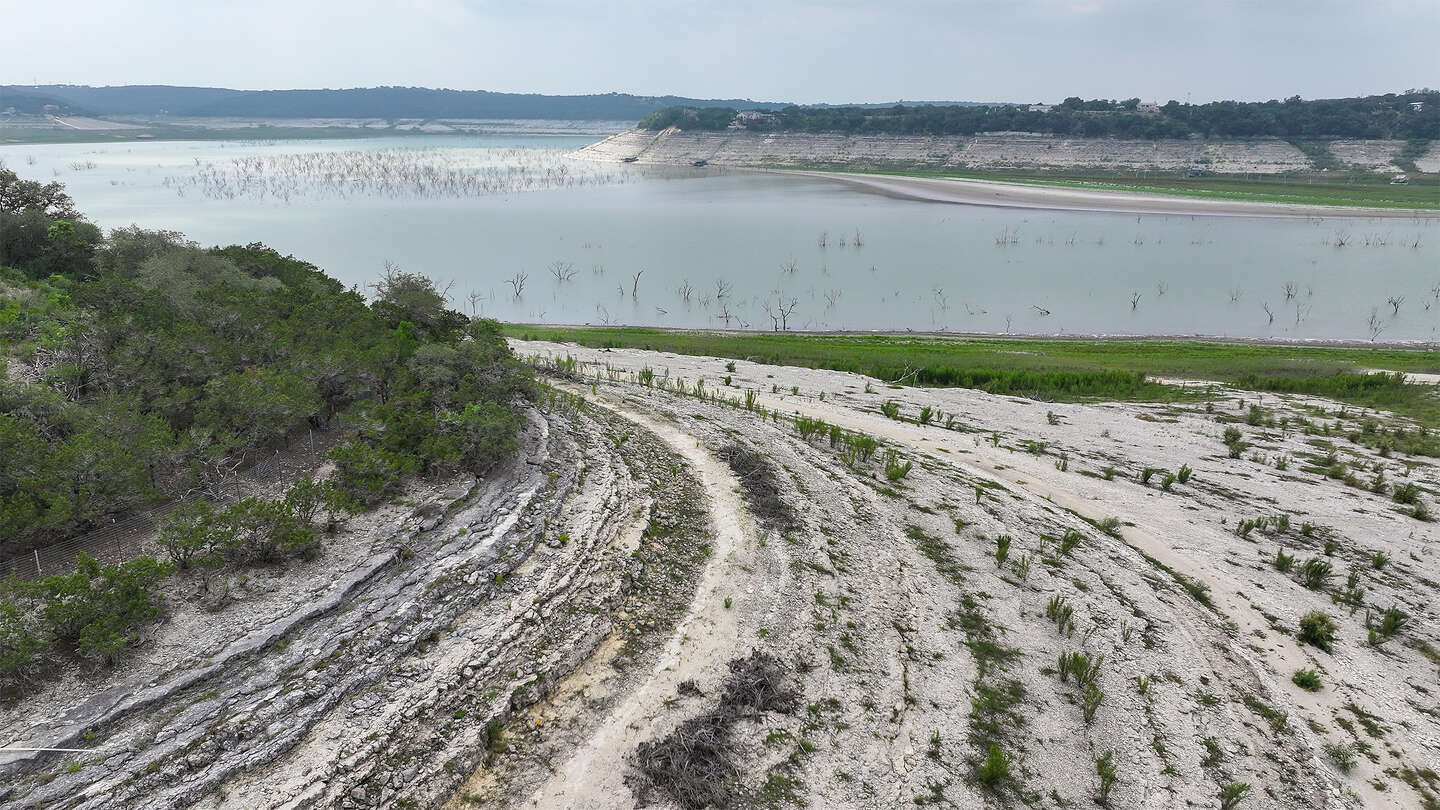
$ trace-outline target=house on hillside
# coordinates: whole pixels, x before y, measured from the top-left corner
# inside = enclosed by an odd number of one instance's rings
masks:
[[[751,125],[772,123],[778,119],[775,115],[758,111],[749,110],[738,112],[728,127],[732,129],[744,129]]]
[[[1047,113],[1052,111],[1053,107],[1052,105],[1042,104],[1029,105],[1026,109],[1030,112]]]
[[[1159,104],[1155,102],[1140,102],[1137,106],[1137,111],[1143,113],[1158,113],[1160,108]]]
[[[1414,102],[1410,102],[1409,105],[1414,112],[1423,112],[1425,102],[1421,101],[1416,101]]]

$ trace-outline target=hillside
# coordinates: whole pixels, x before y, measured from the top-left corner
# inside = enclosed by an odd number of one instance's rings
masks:
[[[778,109],[782,104],[741,100],[709,100],[667,96],[652,97],[618,93],[564,96],[406,87],[272,90],[261,91],[157,85],[99,87],[78,85],[0,86],[0,93],[54,98],[98,116],[145,116],[267,118],[499,118],[624,121],[635,121],[657,109],[678,105],[697,107],[721,106]]]
[[[1111,171],[1158,170],[1184,173],[1190,166],[1220,174],[1274,174],[1318,170],[1315,157],[1287,140],[1276,138],[1163,139],[1091,138],[1015,132],[987,133],[969,136],[687,130],[674,128],[658,132],[636,129],[617,134],[578,151],[579,156],[598,160],[683,165],[702,159],[715,166],[812,167],[867,169],[969,169],[987,171],[1097,168]],[[1338,168],[1378,172],[1398,172],[1409,151],[1411,141],[1346,139],[1325,143],[1324,154],[1340,162]],[[1422,171],[1440,171],[1440,142],[1429,142],[1409,161]]]

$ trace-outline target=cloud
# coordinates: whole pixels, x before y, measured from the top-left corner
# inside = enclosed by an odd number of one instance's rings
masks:
[[[1318,97],[1393,90],[1426,83],[1440,66],[1427,33],[1434,31],[1434,0],[1300,0],[1179,2],[1168,0],[901,0],[881,4],[868,0],[615,0],[605,3],[498,0],[258,0],[245,4],[190,4],[166,0],[37,2],[0,0],[6,42],[0,82],[161,83],[267,88],[397,84],[540,92],[638,92],[805,101],[972,100],[1056,100],[1070,95],[1167,99]]]

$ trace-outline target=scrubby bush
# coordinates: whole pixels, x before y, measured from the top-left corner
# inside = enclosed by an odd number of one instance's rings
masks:
[[[1338,625],[1330,615],[1322,611],[1310,611],[1302,616],[1299,622],[1299,637],[1302,642],[1310,644],[1330,653],[1338,631]]]
[[[991,789],[995,789],[1010,776],[1010,755],[994,743],[990,743],[985,761],[976,769],[976,779],[984,786]]]
[[[7,600],[0,600],[0,689],[17,686],[27,677],[34,666],[37,655],[47,647],[46,643],[41,636],[41,630],[23,608],[17,603]]]
[[[1276,569],[1282,572],[1289,572],[1293,567],[1295,560],[1295,556],[1285,553],[1283,549],[1279,549],[1271,562]]]
[[[1367,612],[1366,623],[1369,633],[1369,643],[1373,646],[1379,646],[1387,641],[1400,632],[1410,621],[1410,615],[1403,610],[1395,606],[1391,606],[1383,612],[1378,620],[1372,620]]]
[[[1096,796],[1096,802],[1103,806],[1108,805],[1108,798],[1114,783],[1117,779],[1117,775],[1113,761],[1113,752],[1108,751],[1104,754],[1096,758],[1096,769],[1100,782],[1099,790]]]
[[[120,565],[102,566],[86,553],[77,556],[75,573],[47,577],[31,586],[42,604],[41,612],[52,636],[60,643],[70,645],[85,656],[111,661],[118,652],[133,642],[140,627],[162,613],[160,595],[153,590],[154,585],[173,571],[172,566],[146,556]]]
[[[1310,558],[1303,563],[1300,569],[1300,577],[1303,585],[1308,589],[1317,590],[1323,587],[1333,575],[1333,565],[1327,560],[1319,558]]]
[[[1009,535],[999,535],[996,539],[996,546],[995,557],[997,565],[1003,565],[1007,558],[1012,539]]]
[[[1251,789],[1249,783],[1233,782],[1222,787],[1220,794],[1220,804],[1221,810],[1234,810],[1249,793]]]
[[[361,505],[370,506],[389,497],[400,489],[405,476],[418,471],[418,462],[412,458],[358,440],[348,442],[332,450],[330,455],[336,464],[335,482],[338,490]]]
[[[1292,677],[1292,681],[1298,686],[1307,691],[1314,692],[1319,691],[1323,685],[1321,677],[1317,670],[1310,668],[1303,668],[1296,671]]]
[[[894,482],[904,478],[913,469],[913,462],[908,460],[901,462],[898,454],[892,450],[887,450],[886,454],[884,471],[887,480]]]

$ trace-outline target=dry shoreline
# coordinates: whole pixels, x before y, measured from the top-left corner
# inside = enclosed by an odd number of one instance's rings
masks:
[[[1020,344],[1031,342],[1150,342],[1205,343],[1283,348],[1378,349],[1420,350],[1434,348],[1433,341],[1367,341],[1358,339],[1326,338],[1291,339],[1270,337],[1254,338],[1197,334],[1160,334],[996,332],[906,330],[791,330],[784,332],[756,329],[695,328],[633,324],[560,323],[506,322],[509,326],[520,327],[605,330],[609,328],[650,330],[664,332],[748,336],[759,334],[773,334],[789,336],[842,338],[849,337],[1010,341]]]
[[[804,170],[768,170],[780,174],[836,181],[864,191],[894,198],[928,202],[1010,208],[1118,213],[1276,218],[1440,218],[1438,210],[1328,206],[1217,199],[1013,183],[1001,181],[953,178],[938,178]]]

